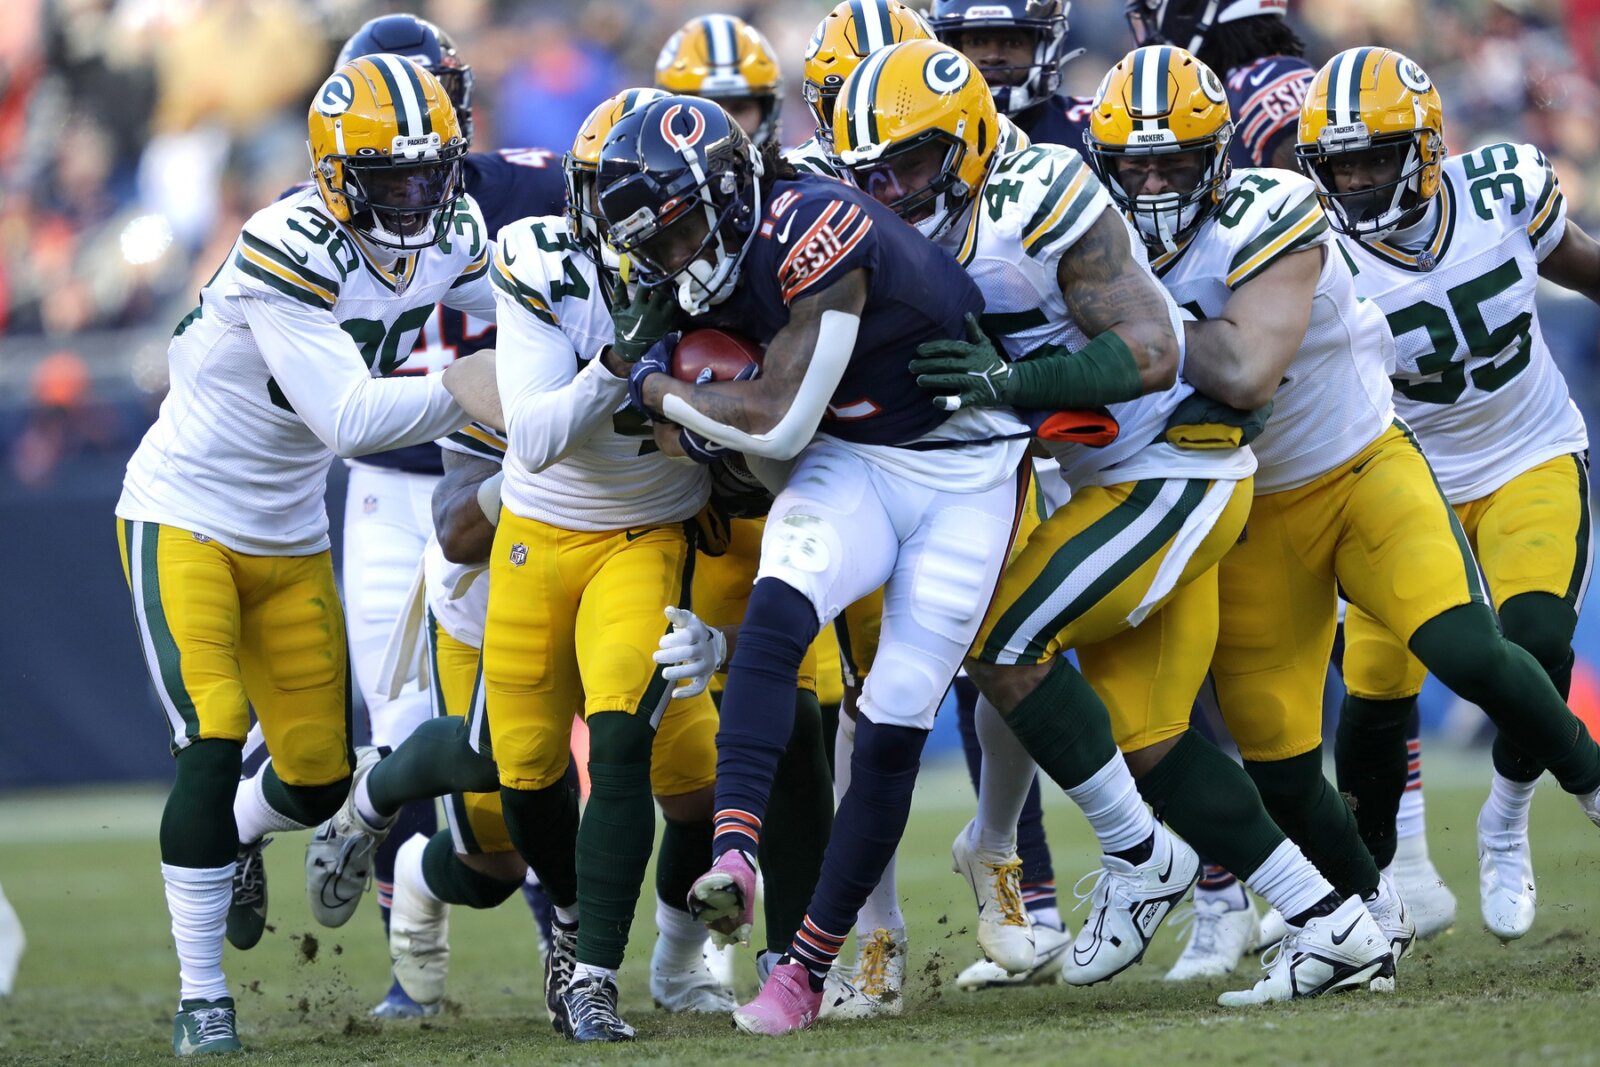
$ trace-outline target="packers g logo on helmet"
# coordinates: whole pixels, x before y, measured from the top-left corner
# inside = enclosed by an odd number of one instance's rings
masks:
[[[893,44],[914,40],[934,40],[934,33],[923,15],[898,0],[841,0],[818,24],[808,44],[805,58],[802,96],[816,123],[816,137],[831,148],[833,112],[839,91],[847,77],[872,53]]]
[[[980,189],[994,158],[1000,132],[997,108],[986,84],[966,58],[946,45],[917,39],[874,52],[846,79],[834,111],[834,144],[839,157],[857,185],[932,238],[959,219]]]
[[[1085,140],[1089,161],[1117,206],[1129,216],[1147,243],[1172,251],[1220,205],[1229,169],[1227,153],[1233,130],[1225,92],[1218,76],[1189,52],[1167,44],[1132,50],[1107,74],[1095,96]],[[1171,189],[1155,194],[1141,193],[1150,164],[1127,163],[1156,156],[1169,157],[1198,155],[1198,179],[1192,189]]]
[[[1379,240],[1418,216],[1439,190],[1445,150],[1441,96],[1424,70],[1408,57],[1388,49],[1361,46],[1339,53],[1315,75],[1302,107],[1296,149],[1297,166],[1314,182],[1331,226],[1343,234],[1365,240]]]
[[[322,115],[331,117],[345,113],[354,102],[355,92],[353,84],[348,76],[343,74],[336,74],[329,78],[317,95],[314,107]]]

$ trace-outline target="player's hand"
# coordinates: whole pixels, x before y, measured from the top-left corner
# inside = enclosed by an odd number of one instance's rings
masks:
[[[638,362],[678,325],[681,314],[674,292],[669,286],[640,287],[632,299],[628,296],[626,284],[619,281],[613,295],[614,338],[611,348],[613,353],[627,363]]]
[[[655,663],[667,665],[661,673],[668,682],[688,681],[686,685],[675,688],[671,694],[673,699],[693,697],[705,691],[714,672],[721,667],[726,655],[727,639],[719,629],[708,627],[689,610],[671,606],[665,608],[665,613],[673,628],[660,638],[658,650],[652,655]]]
[[[917,348],[921,358],[910,361],[909,370],[916,375],[918,386],[938,394],[933,402],[944,410],[953,411],[963,407],[986,407],[1005,406],[1010,404],[1011,364],[982,330],[975,316],[969,313],[965,320],[966,340],[942,339],[923,343]]]
[[[671,356],[680,335],[674,330],[658,339],[654,345],[634,362],[629,373],[628,391],[630,404],[643,414],[652,419],[658,418],[660,413],[647,406],[644,396],[645,381],[654,374],[670,374],[670,364]]]
[[[700,464],[709,465],[723,459],[728,453],[728,449],[689,429],[680,427],[678,435],[678,445],[684,456]]]

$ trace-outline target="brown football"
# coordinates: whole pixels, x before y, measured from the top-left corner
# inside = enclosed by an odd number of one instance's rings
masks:
[[[752,365],[759,368],[763,354],[762,347],[743,335],[715,328],[701,328],[684,333],[674,350],[671,363],[672,374],[678,380],[693,383],[698,381],[702,372],[709,368],[712,381],[731,381],[741,372]]]

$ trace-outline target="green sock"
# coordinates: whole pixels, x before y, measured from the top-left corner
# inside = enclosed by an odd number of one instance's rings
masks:
[[[1065,656],[1060,656],[1036,689],[1021,700],[1004,718],[1034,760],[1062,789],[1071,789],[1083,784],[1118,754],[1105,705],[1080,673]]]
[[[501,786],[502,807],[509,837],[523,858],[533,870],[550,900],[556,906],[569,908],[577,902],[576,846],[579,827],[579,800],[577,791],[564,777],[549,786],[534,791]]]
[[[239,781],[243,746],[227,739],[204,739],[193,742],[176,753],[176,776],[164,809],[159,834],[161,860],[171,866],[199,869],[219,868],[233,862],[240,846],[233,814],[233,800]]]
[[[577,957],[583,964],[614,969],[620,967],[654,842],[655,817],[650,780],[650,759],[654,732],[646,717],[622,712],[602,712],[589,716],[591,793],[579,828],[577,843],[578,896],[580,915]]]
[[[393,815],[408,801],[434,798],[456,792],[490,792],[498,789],[498,772],[494,761],[472,750],[468,742],[467,721],[459,715],[432,718],[419,725],[408,738],[370,772],[365,789],[379,814]]]
[[[1409,721],[1417,703],[1415,697],[1387,700],[1372,700],[1346,695],[1336,731],[1335,760],[1338,789],[1349,800],[1361,839],[1380,870],[1393,860],[1397,841],[1396,822],[1398,806],[1406,785],[1409,759],[1407,745]],[[1310,850],[1296,838],[1309,855]]]
[[[667,818],[656,858],[656,890],[658,897],[681,911],[686,907],[689,891],[695,879],[711,865],[711,847],[715,826],[710,818],[685,822]]]
[[[1323,775],[1321,746],[1309,752],[1283,760],[1266,762],[1245,761],[1245,769],[1253,780],[1271,818],[1330,881],[1342,899],[1354,894],[1366,897],[1378,888],[1379,865],[1363,842],[1349,806]]]
[[[822,744],[831,782],[834,776],[834,740],[836,736],[841,712],[841,704],[834,703],[820,706]]]
[[[802,922],[817,883],[829,838],[833,815],[832,782],[827,760],[831,738],[824,737],[821,708],[814,693],[804,690],[797,691],[795,726],[776,772],[757,853],[765,884],[763,911],[767,949],[784,953]]]
[[[334,783],[317,786],[298,786],[285,784],[279,779],[274,765],[269,762],[262,771],[262,794],[269,807],[279,814],[300,823],[304,827],[314,827],[332,816],[344,802],[350,792],[351,780],[348,776]]]
[[[1285,835],[1270,818],[1251,779],[1241,767],[1192,730],[1188,730],[1155,767],[1137,781],[1140,793],[1159,817],[1211,863],[1222,866],[1242,879],[1257,871],[1284,839]]]
[[[1571,643],[1577,619],[1572,607],[1563,599],[1547,593],[1524,593],[1511,598],[1501,606],[1500,619],[1507,640],[1524,649],[1538,661],[1563,699],[1569,698],[1575,658]],[[1502,732],[1498,732],[1491,751],[1496,772],[1513,781],[1528,782],[1536,781],[1545,769]]]
[[[498,880],[471,868],[455,853],[450,831],[446,829],[437,832],[430,838],[425,848],[422,861],[423,875],[429,889],[444,903],[464,905],[476,909],[494,908],[513,895],[522,886],[522,879],[510,882]]]
[[[1411,650],[1441,682],[1461,697],[1481,707],[1510,742],[1528,758],[1549,769],[1567,792],[1582,795],[1600,788],[1600,751],[1581,721],[1573,715],[1534,656],[1502,637],[1490,608],[1478,602],[1446,610],[1419,628],[1410,640]]]

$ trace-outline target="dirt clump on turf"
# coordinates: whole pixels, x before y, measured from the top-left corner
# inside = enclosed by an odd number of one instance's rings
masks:
[[[309,933],[291,935],[291,940],[296,942],[299,962],[308,964],[316,961],[320,948],[320,941],[314,934]]]

